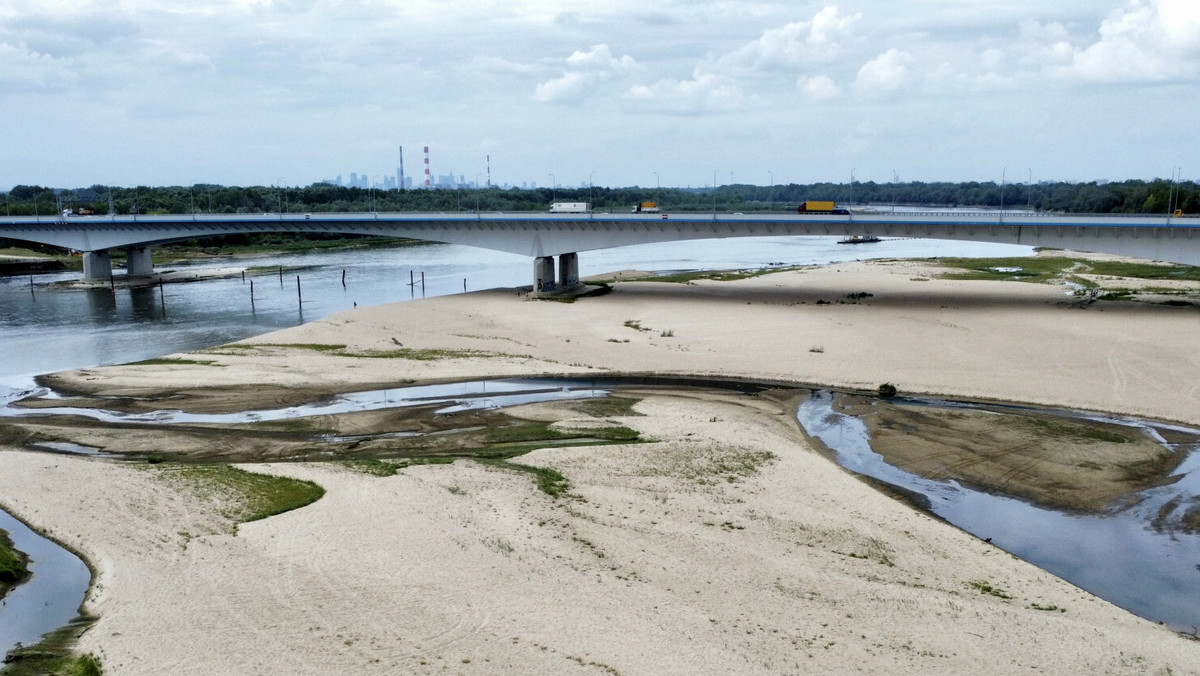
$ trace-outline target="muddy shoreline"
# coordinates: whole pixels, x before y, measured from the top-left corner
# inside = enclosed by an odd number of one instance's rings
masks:
[[[1173,473],[1184,459],[1136,429],[1104,421],[1083,420],[1044,411],[971,401],[972,408],[936,409],[928,405],[904,406],[863,393],[843,392],[837,395],[838,410],[861,418],[870,430],[873,448],[892,465],[928,479],[954,481],[985,492],[1011,496],[1053,509],[1096,514],[1128,508],[1137,492],[1174,482]],[[46,443],[73,444],[115,457],[162,462],[260,462],[369,459],[469,455],[484,447],[488,431],[514,425],[510,409],[437,415],[440,404],[226,425],[205,424],[107,423],[80,416],[61,415],[0,419],[0,444],[47,451]],[[67,378],[55,374],[39,378],[40,384],[55,388],[56,397],[24,399],[16,405],[30,409],[69,406],[141,413],[170,408],[195,413],[227,413],[319,403],[346,393],[344,386],[298,387],[256,385],[165,389],[106,395],[100,386],[91,387],[85,370]],[[618,387],[617,398],[636,397],[639,387],[679,396],[700,395],[709,387],[764,396],[785,416],[795,412],[794,402],[812,386],[783,387],[779,384],[607,374],[602,381]],[[928,499],[900,488],[871,480],[873,486],[928,512]],[[579,403],[563,402],[565,409],[579,408]],[[386,387],[402,387],[413,383],[389,383]],[[1198,520],[1191,514],[1184,523]]]

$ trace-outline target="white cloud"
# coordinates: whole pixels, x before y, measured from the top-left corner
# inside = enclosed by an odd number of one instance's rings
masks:
[[[585,83],[584,76],[578,73],[568,73],[558,78],[540,83],[536,86],[534,96],[536,100],[544,102],[553,102],[573,100],[579,98],[583,91]]]
[[[0,42],[0,83],[4,83],[7,89],[26,89],[55,91],[64,89],[78,82],[78,78],[67,61],[32,50],[25,44],[14,45]]]
[[[821,75],[810,77],[801,77],[797,83],[797,87],[803,95],[810,99],[818,101],[828,100],[839,96],[841,92],[840,89],[832,79],[826,76]]]
[[[696,114],[708,112],[736,110],[744,106],[745,96],[739,87],[711,74],[697,74],[694,78],[687,80],[661,80],[651,85],[635,85],[628,92],[626,99],[645,104],[650,108],[662,112],[676,114]]]
[[[1099,82],[1133,82],[1162,81],[1181,76],[1195,77],[1200,74],[1200,6],[1192,0],[1159,0],[1148,2],[1133,0],[1123,8],[1112,11],[1099,26],[1099,39],[1085,47],[1074,49],[1071,62],[1055,70],[1058,76]]]
[[[863,94],[872,95],[897,91],[906,85],[910,79],[909,66],[913,60],[912,56],[895,48],[891,48],[865,64],[859,70],[854,84],[855,90]]]
[[[826,63],[836,60],[843,51],[842,41],[852,36],[854,26],[861,18],[861,13],[850,16],[842,15],[836,6],[827,6],[818,12],[811,20],[792,22],[780,27],[767,30],[758,38],[719,60],[717,68],[723,70],[768,71],[778,69],[797,69],[816,63]]]
[[[562,66],[565,71],[561,76],[538,83],[535,88],[534,98],[539,101],[550,102],[577,100],[585,93],[587,89],[600,83],[612,81],[638,70],[638,63],[629,55],[614,57],[608,44],[597,44],[587,51],[575,51],[562,62]]]

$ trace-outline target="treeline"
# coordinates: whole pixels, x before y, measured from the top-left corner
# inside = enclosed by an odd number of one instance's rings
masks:
[[[66,210],[84,214],[275,213],[394,211],[545,211],[553,201],[589,202],[596,211],[626,211],[639,201],[658,201],[664,211],[740,211],[789,210],[806,200],[834,200],[843,205],[1006,208],[1068,213],[1166,214],[1175,208],[1190,214],[1200,213],[1200,187],[1194,182],[1132,180],[1120,182],[1004,184],[989,182],[822,183],[769,186],[735,185],[696,189],[660,188],[589,188],[381,190],[318,184],[295,188],[264,186],[240,187],[203,184],[180,186],[130,188],[96,185],[81,189],[58,189],[20,184],[4,194],[7,215],[54,215]]]

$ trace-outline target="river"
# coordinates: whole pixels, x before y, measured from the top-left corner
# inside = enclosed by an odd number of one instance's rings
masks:
[[[273,274],[164,285],[160,288],[74,289],[57,283],[79,278],[75,272],[0,278],[0,387],[28,389],[35,375],[62,370],[142,360],[176,352],[205,348],[296,325],[347,309],[492,288],[530,285],[534,272],[531,258],[456,245],[432,244],[406,247],[348,249],[233,260],[223,257],[183,266],[159,266],[159,270],[207,270],[235,266],[283,269],[283,277]],[[628,269],[662,272],[693,270],[755,269],[771,265],[806,265],[872,258],[983,257],[1030,256],[1034,250],[1023,246],[915,239],[842,246],[836,237],[766,237],[666,243],[580,253],[581,277]],[[35,579],[23,586],[22,594],[39,594],[23,605],[10,603],[0,608],[0,655],[8,652],[17,642],[32,643],[42,634],[67,624],[75,617],[90,578],[82,562],[53,564],[47,551],[55,550],[54,557],[75,558],[32,532],[16,544],[34,558]],[[7,513],[0,528],[25,534]],[[296,290],[296,276],[301,278],[301,294]],[[47,612],[31,612],[35,605]]]

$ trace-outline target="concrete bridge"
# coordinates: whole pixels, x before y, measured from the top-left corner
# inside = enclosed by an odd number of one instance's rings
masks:
[[[390,236],[459,244],[532,256],[534,290],[545,291],[578,285],[578,252],[669,241],[761,236],[875,236],[994,242],[1120,255],[1200,266],[1200,218],[1174,217],[1070,216],[997,211],[897,213],[858,211],[846,214],[684,212],[678,213],[487,213],[483,212],[227,214],[0,217],[0,237],[83,251],[85,280],[109,280],[112,276],[111,249],[127,250],[126,273],[131,277],[153,275],[150,246],[216,235],[277,232],[330,233]]]

